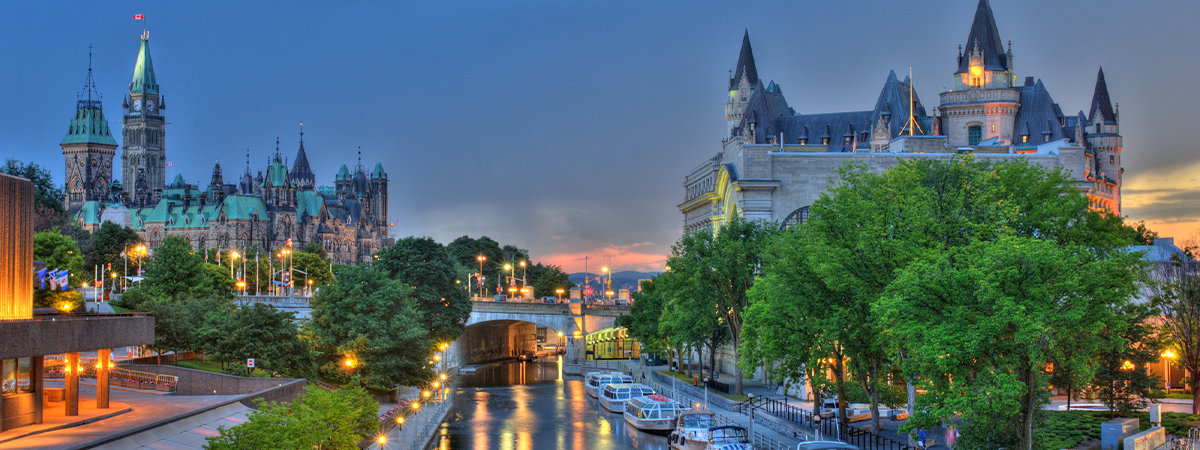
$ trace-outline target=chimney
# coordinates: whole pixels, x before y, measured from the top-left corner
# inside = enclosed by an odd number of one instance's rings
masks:
[[[1031,86],[1035,85],[1035,81],[1033,76],[1027,76],[1026,78],[1025,76],[1025,81],[1024,86]]]

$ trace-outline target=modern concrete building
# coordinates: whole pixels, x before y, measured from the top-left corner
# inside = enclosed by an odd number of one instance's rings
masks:
[[[1026,160],[1032,164],[1062,168],[1088,197],[1093,208],[1121,214],[1122,153],[1123,143],[1119,130],[1119,111],[1111,102],[1103,71],[1098,73],[1089,110],[1065,114],[1041,80],[1028,76],[1020,83],[1014,68],[1011,44],[1005,50],[988,0],[980,0],[965,43],[953,65],[953,89],[939,94],[939,105],[930,112],[920,100],[908,77],[899,80],[894,71],[888,75],[875,105],[869,110],[832,113],[800,113],[801,104],[789,105],[778,83],[764,81],[757,72],[748,34],[744,35],[740,54],[726,92],[725,115],[728,133],[720,152],[691,169],[684,178],[684,202],[676,206],[684,216],[684,232],[718,226],[736,212],[744,218],[774,220],[785,226],[806,220],[808,209],[837,176],[837,169],[848,162],[864,164],[875,173],[909,159],[950,158],[965,152],[987,160]]]
[[[64,405],[61,414],[71,416],[79,414],[79,375],[83,371],[78,352],[98,351],[96,366],[98,388],[96,402],[98,410],[108,408],[108,372],[111,367],[111,348],[151,344],[154,338],[154,317],[145,314],[80,315],[38,314],[33,308],[33,229],[34,187],[28,180],[0,174],[0,390],[0,431],[41,423],[47,409],[43,384],[43,366],[45,355],[65,355],[65,388],[63,394]]]

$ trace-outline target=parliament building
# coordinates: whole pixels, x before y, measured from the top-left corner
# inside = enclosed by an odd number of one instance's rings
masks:
[[[165,99],[156,80],[149,49],[148,34],[143,34],[132,81],[122,103],[121,179],[114,179],[113,162],[118,145],[111,133],[89,68],[85,89],[77,101],[77,109],[61,145],[65,161],[65,208],[82,227],[93,231],[107,220],[133,229],[152,248],[168,236],[184,237],[195,248],[233,249],[255,247],[269,250],[291,244],[297,248],[311,242],[321,243],[335,264],[350,264],[368,261],[373,253],[390,244],[388,216],[388,175],[378,162],[368,174],[360,160],[352,171],[344,164],[336,174],[333,187],[317,185],[317,176],[308,163],[301,130],[298,150],[290,166],[277,147],[264,168],[252,173],[248,154],[245,171],[227,180],[220,164],[216,163],[207,182],[189,183],[180,174],[168,183],[165,132]]]
[[[728,132],[719,154],[700,163],[684,178],[684,202],[677,206],[684,217],[684,232],[719,226],[736,212],[743,218],[773,220],[786,226],[806,220],[808,209],[837,177],[837,168],[848,162],[861,163],[877,173],[906,159],[949,158],[966,152],[986,160],[1024,159],[1033,164],[1061,168],[1085,192],[1093,208],[1121,214],[1122,138],[1119,132],[1119,109],[1112,104],[1102,69],[1098,72],[1089,109],[1066,114],[1041,80],[1031,76],[1017,77],[1011,41],[1004,47],[988,0],[980,0],[965,43],[960,46],[952,75],[952,89],[939,94],[938,105],[930,110],[920,101],[907,76],[901,81],[894,72],[887,74],[875,106],[867,110],[836,113],[799,113],[786,102],[782,88],[774,82],[765,83],[757,72],[748,34],[744,35],[738,61],[729,80],[725,109]]]

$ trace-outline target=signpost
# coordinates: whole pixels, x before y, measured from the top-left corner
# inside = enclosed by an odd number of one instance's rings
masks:
[[[253,358],[249,358],[248,360],[247,358],[247,367],[252,369],[253,368],[255,367],[255,361]]]

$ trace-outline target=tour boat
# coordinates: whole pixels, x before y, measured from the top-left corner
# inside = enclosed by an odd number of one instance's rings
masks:
[[[604,385],[612,383],[633,383],[633,378],[620,372],[610,372],[610,373],[597,372],[588,375],[585,385],[585,390],[586,394],[597,399]]]
[[[674,428],[674,422],[677,412],[684,410],[683,406],[661,395],[648,395],[648,396],[632,398],[626,402],[624,414],[625,421],[639,430],[666,434],[671,432]]]
[[[710,428],[708,433],[709,435],[708,444],[705,450],[752,450],[752,446],[746,428],[738,426],[730,425]]]
[[[600,404],[609,411],[615,413],[624,413],[625,408],[625,403],[630,399],[654,394],[654,392],[650,387],[640,383],[614,383],[603,386],[602,394],[599,398]]]
[[[677,413],[674,421],[675,427],[668,439],[672,450],[705,450],[708,445],[708,436],[709,429],[717,426],[716,414],[710,411],[698,409],[688,409],[688,410]]]

